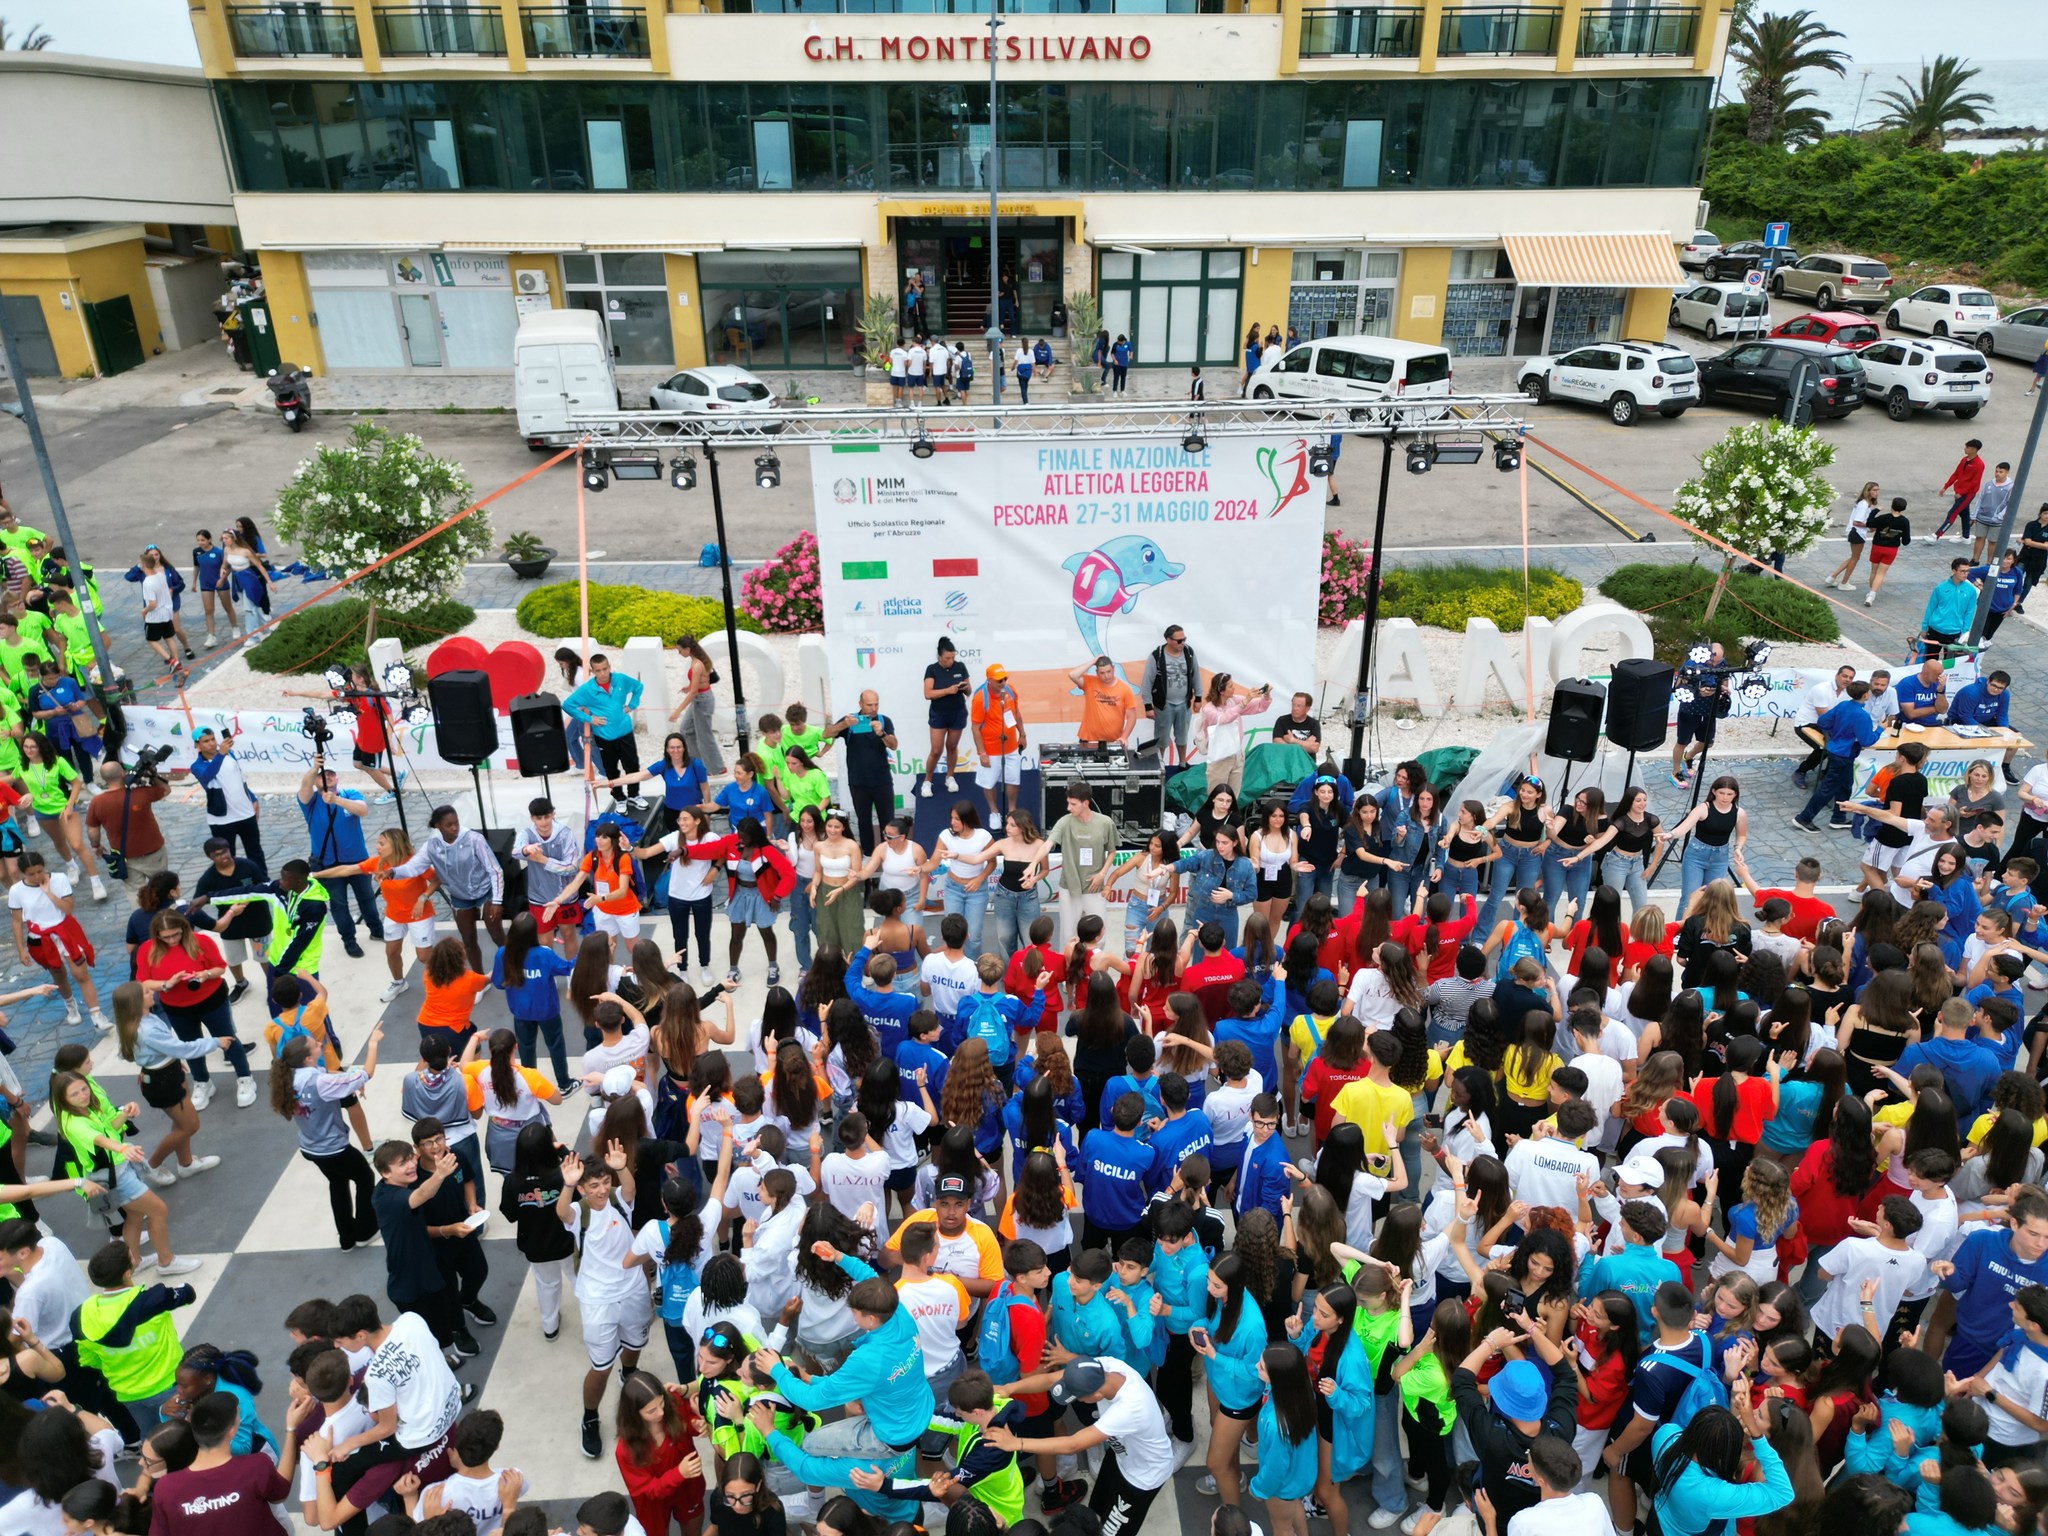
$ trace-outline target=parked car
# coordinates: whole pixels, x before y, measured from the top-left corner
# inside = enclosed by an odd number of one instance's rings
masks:
[[[1443,346],[1367,335],[1350,335],[1300,342],[1273,362],[1258,369],[1245,384],[1244,397],[1252,400],[1297,399],[1325,401],[1377,401],[1396,397],[1447,396],[1451,393],[1452,358]]]
[[[602,315],[582,309],[552,309],[521,317],[514,341],[514,402],[518,428],[530,448],[538,450],[578,441],[584,433],[572,423],[572,417],[611,414],[623,408],[613,358]],[[599,428],[599,432],[617,432],[613,426]]]
[[[1830,310],[1838,303],[1844,309],[1865,309],[1874,314],[1892,298],[1892,277],[1882,262],[1843,253],[1817,253],[1802,258],[1790,266],[1779,266],[1771,273],[1771,293],[1782,298],[1810,300],[1819,310]]]
[[[2002,356],[2014,358],[2031,365],[2048,347],[2048,307],[2036,306],[2021,310],[2000,319],[1977,333],[1973,341],[1986,356]]]
[[[1796,380],[1800,400],[1793,420],[1803,425],[1818,417],[1843,417],[1861,407],[1863,371],[1856,352],[1804,340],[1769,340],[1741,344],[1699,365],[1700,397],[1758,406],[1783,417],[1792,401]]]
[[[683,370],[650,391],[651,406],[654,410],[698,413],[725,412],[768,412],[777,409],[777,399],[770,385],[745,369],[728,365],[717,365]]]
[[[1662,416],[1675,419],[1696,401],[1697,361],[1687,352],[1675,346],[1616,341],[1583,347],[1558,357],[1538,356],[1525,360],[1519,371],[1519,387],[1537,401],[1554,399],[1578,401],[1603,406],[1616,425],[1633,425],[1644,409],[1654,409]]]
[[[1863,391],[1866,399],[1883,402],[1892,420],[1906,420],[1919,410],[1948,411],[1964,421],[1973,418],[1989,400],[1992,372],[1986,358],[1973,346],[1958,341],[1935,339],[1910,341],[1889,339],[1860,350],[1864,370]]]
[[[1695,232],[1689,241],[1682,246],[1679,255],[1679,264],[1683,269],[1696,270],[1703,266],[1708,257],[1721,249],[1722,241],[1711,231],[1701,230]]]
[[[1763,267],[1767,253],[1778,267],[1795,263],[1800,259],[1798,251],[1788,248],[1768,249],[1759,242],[1750,241],[1724,245],[1717,251],[1707,255],[1701,266],[1702,276],[1708,281],[1740,280],[1747,272]]]
[[[1740,282],[1699,284],[1674,297],[1669,316],[1671,326],[1699,330],[1708,340],[1764,335],[1769,325],[1768,301],[1761,290],[1748,289]]]
[[[1860,350],[1881,339],[1883,331],[1874,319],[1843,311],[1808,313],[1782,323],[1769,332],[1771,337],[1828,343],[1849,350]]]
[[[1943,338],[1952,334],[1975,335],[2000,319],[1996,302],[1990,293],[1967,285],[1943,284],[1921,288],[1890,306],[1885,322],[1891,330],[1918,331]]]

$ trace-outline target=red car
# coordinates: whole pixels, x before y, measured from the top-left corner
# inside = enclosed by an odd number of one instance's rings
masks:
[[[1779,325],[1769,332],[1770,337],[1817,342],[1852,351],[1862,349],[1882,339],[1882,329],[1874,318],[1857,313],[1837,310],[1806,313]]]

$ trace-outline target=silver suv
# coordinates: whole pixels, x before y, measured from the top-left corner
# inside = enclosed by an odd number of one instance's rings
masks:
[[[1844,253],[1819,253],[1805,256],[1795,264],[1773,272],[1770,287],[1777,297],[1810,300],[1816,309],[1844,308],[1874,313],[1884,308],[1892,296],[1892,277],[1881,262]]]

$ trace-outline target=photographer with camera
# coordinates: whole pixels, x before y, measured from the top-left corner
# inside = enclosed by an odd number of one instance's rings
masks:
[[[310,860],[314,869],[323,871],[339,865],[361,865],[369,858],[361,823],[369,805],[358,791],[339,789],[337,773],[326,765],[325,748],[332,735],[318,711],[306,710],[306,728],[315,745],[314,759],[297,788],[298,801],[308,828]],[[335,926],[348,956],[361,957],[364,952],[356,937],[356,919],[349,909],[350,896],[373,941],[382,943],[386,937],[377,904],[377,886],[371,876],[360,871],[349,876],[320,879]]]
[[[355,717],[353,756],[354,765],[380,788],[374,804],[389,804],[395,797],[394,777],[382,765],[395,725],[387,699],[365,666],[359,663],[347,667],[345,687],[324,692],[284,689],[285,697],[329,699],[346,707]],[[318,711],[307,709],[308,735]],[[318,740],[324,749],[326,731]]]
[[[114,759],[100,765],[100,778],[105,787],[89,799],[84,824],[94,850],[111,872],[132,890],[168,867],[164,835],[152,807],[170,794],[157,769],[173,748],[166,744],[140,753],[132,770]]]
[[[267,879],[267,869],[259,831],[260,805],[248,786],[243,770],[233,755],[235,738],[232,732],[218,734],[208,727],[197,732],[193,738],[197,756],[189,771],[205,792],[207,819],[213,836],[233,847],[239,840],[242,851],[259,876]]]

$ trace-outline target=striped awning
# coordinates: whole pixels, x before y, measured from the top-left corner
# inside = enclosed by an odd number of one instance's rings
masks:
[[[1517,281],[1526,286],[1553,286],[1644,288],[1673,288],[1685,282],[1670,235],[1663,233],[1629,233],[1621,234],[1570,234],[1504,235],[1502,240]]]

